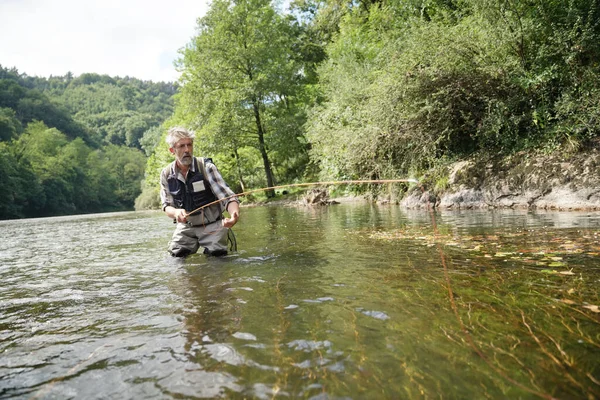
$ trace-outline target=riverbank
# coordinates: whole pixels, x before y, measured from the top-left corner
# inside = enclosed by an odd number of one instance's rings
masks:
[[[522,152],[506,158],[465,160],[453,163],[426,174],[421,179],[421,185],[412,185],[402,199],[378,198],[378,203],[398,203],[402,208],[413,209],[432,207],[439,209],[499,209],[506,208],[519,209],[570,210],[600,210],[600,149],[592,149],[578,154],[558,154],[542,155]],[[374,201],[368,196],[330,196],[329,192],[323,189],[316,188],[297,192],[292,195],[265,201],[252,202],[244,205],[249,206],[276,205],[280,206],[311,205],[325,205],[339,203]]]
[[[467,160],[451,164],[441,173],[436,174],[442,177],[428,186],[424,184],[424,190],[413,187],[399,203],[406,208],[423,208],[431,204],[440,209],[466,209],[509,208],[563,210],[600,210],[600,152],[597,148],[586,151],[571,155],[560,154],[542,155],[535,155],[528,153],[519,153],[505,159]]]

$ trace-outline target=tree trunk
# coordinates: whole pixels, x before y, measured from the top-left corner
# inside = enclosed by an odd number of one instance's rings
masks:
[[[254,112],[257,129],[259,144],[259,150],[262,156],[267,180],[267,187],[274,187],[274,182],[273,175],[264,140],[264,130],[261,121],[258,100],[254,99],[253,104]],[[268,198],[273,198],[275,194],[274,190],[267,190],[266,194]]]
[[[237,169],[239,182],[241,189],[242,193],[246,191],[245,184],[242,172],[241,163],[239,155],[237,149],[237,147],[234,143],[234,156],[236,161],[236,165]]]

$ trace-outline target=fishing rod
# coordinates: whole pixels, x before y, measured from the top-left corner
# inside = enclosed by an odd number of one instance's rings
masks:
[[[224,201],[237,197],[242,197],[254,193],[274,190],[283,188],[294,187],[303,187],[325,185],[357,184],[375,184],[398,183],[410,183],[421,184],[417,179],[408,178],[406,179],[392,179],[370,180],[352,180],[334,181],[314,182],[306,183],[288,184],[268,187],[256,189],[225,197],[214,201],[189,212],[184,215],[187,217],[191,216],[201,211],[205,208],[218,203]]]

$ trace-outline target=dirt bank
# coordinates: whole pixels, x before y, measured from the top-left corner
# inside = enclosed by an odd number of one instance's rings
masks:
[[[437,190],[425,187],[425,192],[417,188],[411,189],[400,204],[407,208],[426,208],[428,199],[438,208],[443,209],[519,208],[570,210],[600,210],[600,152],[596,149],[570,156],[560,155],[534,155],[521,153],[502,160],[464,161],[450,165],[446,171],[447,183],[442,184],[443,188]]]

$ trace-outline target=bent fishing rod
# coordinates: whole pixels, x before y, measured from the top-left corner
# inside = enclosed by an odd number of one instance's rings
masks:
[[[191,216],[214,204],[234,198],[246,196],[254,193],[292,187],[302,187],[326,185],[358,184],[375,184],[398,183],[408,183],[421,184],[417,179],[409,178],[405,179],[392,179],[370,180],[352,180],[334,181],[314,182],[306,183],[288,184],[268,187],[256,189],[225,197],[214,201],[189,212],[184,215],[187,217]]]

